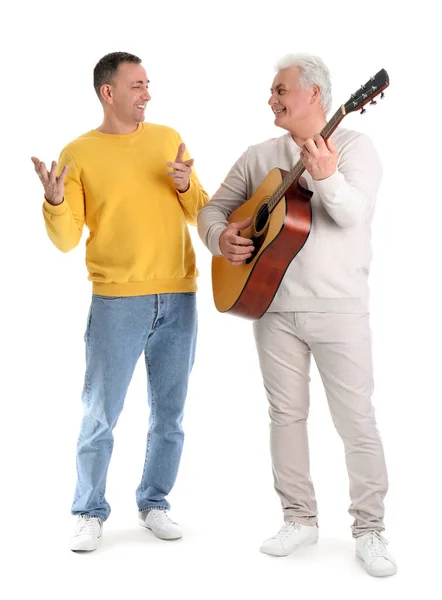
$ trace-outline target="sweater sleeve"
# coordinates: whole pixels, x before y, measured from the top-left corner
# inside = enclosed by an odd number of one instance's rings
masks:
[[[371,218],[374,210],[376,199],[382,176],[382,166],[378,155],[369,137],[363,134],[359,134],[345,146],[341,153],[337,171],[328,178],[318,181],[313,180],[313,190],[320,198],[331,218],[341,227],[351,227]]]
[[[246,168],[247,150],[237,161],[230,170],[217,192],[199,214],[198,219],[198,232],[203,242],[213,255],[222,255],[219,245],[219,237],[223,231],[229,224],[227,220],[229,215],[248,199],[248,193],[246,173]]]
[[[186,221],[191,225],[197,225],[197,216],[199,212],[207,203],[209,199],[208,195],[198,179],[194,168],[192,168],[189,184],[190,182],[189,189],[185,192],[179,192],[177,189],[177,196],[186,217]],[[186,149],[184,155],[184,160],[188,161],[191,157],[186,147]],[[178,145],[182,143],[182,139],[179,135]]]
[[[64,198],[62,203],[55,206],[44,200],[43,209],[43,213],[46,229],[49,237],[55,246],[62,252],[68,252],[78,245],[81,238],[85,217],[85,213],[84,192],[78,169],[73,158],[67,150],[62,150],[57,167],[57,175],[59,175],[66,164],[68,167],[68,171],[66,175],[64,187]]]

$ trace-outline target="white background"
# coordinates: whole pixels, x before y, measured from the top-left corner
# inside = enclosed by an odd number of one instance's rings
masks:
[[[440,64],[435,55],[440,42],[433,2],[392,4],[388,2],[262,2],[148,2],[41,2],[28,6],[22,2],[1,10],[2,145],[1,322],[2,359],[1,416],[1,538],[4,598],[44,597],[48,599],[145,597],[160,598],[323,598],[326,594],[347,599],[422,593],[425,598],[438,598],[440,498],[439,494],[441,397],[440,238]],[[76,520],[69,514],[75,483],[75,448],[80,420],[84,362],[83,336],[90,297],[84,262],[84,243],[66,256],[57,251],[47,239],[41,214],[42,191],[29,157],[34,154],[49,163],[67,142],[101,123],[101,108],[92,87],[92,69],[102,55],[119,49],[140,55],[151,80],[152,99],[145,118],[177,128],[188,145],[202,183],[212,196],[235,159],[250,145],[285,133],[275,128],[267,103],[275,61],[286,53],[304,51],[319,54],[330,67],[333,83],[333,113],[365,80],[384,67],[392,80],[385,99],[362,116],[350,114],[342,125],[369,133],[381,156],[385,170],[373,231],[374,260],[371,278],[376,390],[374,400],[388,464],[391,488],[386,500],[386,535],[400,568],[396,577],[384,580],[371,579],[356,561],[350,531],[348,485],[342,444],[333,427],[317,372],[313,368],[310,431],[312,470],[320,511],[320,544],[280,560],[259,554],[259,544],[281,526],[280,504],[273,489],[268,444],[268,414],[249,322],[216,312],[211,297],[210,255],[192,230],[200,271],[198,355],[190,386],[185,422],[186,440],[179,477],[171,497],[174,518],[182,524],[186,536],[179,542],[163,543],[138,526],[134,492],[141,477],[148,417],[144,363],[138,365],[116,433],[106,495],[113,508],[99,551],[84,556],[71,553],[67,546]]]

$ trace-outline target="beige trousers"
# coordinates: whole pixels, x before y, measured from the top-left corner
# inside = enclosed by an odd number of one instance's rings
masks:
[[[370,325],[368,314],[297,313],[267,313],[253,324],[261,370],[270,407],[270,444],[275,488],[281,500],[285,520],[311,525],[317,524],[317,508],[313,484],[310,477],[307,426],[309,407],[309,372],[311,355],[313,355],[324,385],[333,422],[344,444],[347,468],[350,482],[351,505],[349,511],[354,520],[352,530],[355,537],[372,530],[380,531],[384,529],[384,498],[388,488],[388,480],[382,444],[377,430],[371,398],[373,387]]]

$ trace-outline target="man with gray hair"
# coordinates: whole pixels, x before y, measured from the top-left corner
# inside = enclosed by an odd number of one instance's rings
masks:
[[[369,574],[377,577],[396,573],[396,563],[385,547],[387,542],[381,534],[384,529],[384,499],[388,486],[387,470],[371,399],[373,389],[368,278],[371,259],[370,228],[381,178],[381,163],[368,136],[339,127],[326,142],[319,134],[326,124],[326,115],[331,107],[331,83],[328,69],[319,57],[302,54],[288,56],[278,63],[269,101],[277,126],[288,131],[285,135],[248,148],[234,165],[210,202],[199,213],[198,228],[201,238],[213,255],[224,256],[232,265],[240,265],[253,255],[253,241],[238,235],[251,221],[228,224],[227,217],[254,194],[269,171],[276,167],[289,170],[301,159],[305,168],[305,184],[314,193],[311,199],[313,225],[310,235],[301,252],[291,263],[268,310],[253,326],[262,374],[270,408],[271,430],[270,440],[275,488],[281,501],[285,522],[278,534],[262,543],[261,552],[275,556],[285,556],[299,546],[317,543],[318,536],[317,504],[309,470],[307,423],[309,407],[309,366],[313,354],[324,385],[333,421],[344,444],[350,485],[352,528],[357,554]]]

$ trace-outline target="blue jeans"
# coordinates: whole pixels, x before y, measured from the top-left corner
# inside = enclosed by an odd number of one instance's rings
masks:
[[[77,485],[71,513],[97,516],[104,520],[110,515],[110,506],[105,498],[106,479],[113,446],[113,431],[123,407],[126,393],[139,357],[144,351],[147,373],[150,414],[145,462],[141,482],[136,491],[136,501],[140,511],[152,508],[170,508],[166,497],[175,483],[181,456],[184,438],[182,422],[189,377],[194,361],[197,327],[196,294],[192,292],[130,297],[104,297],[93,294],[86,331],[86,373],[83,394],[84,415],[81,426],[77,449]]]

